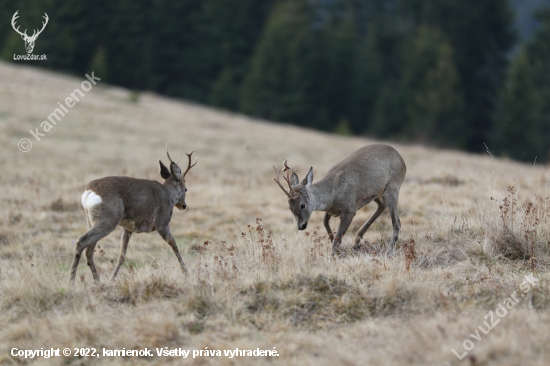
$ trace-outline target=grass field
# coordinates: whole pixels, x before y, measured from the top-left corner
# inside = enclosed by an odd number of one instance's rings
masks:
[[[89,364],[86,357],[23,358],[11,355],[11,349],[69,348],[152,349],[165,347],[192,350],[277,350],[278,357],[189,357],[183,364],[204,365],[249,365],[266,364],[315,365],[550,365],[550,233],[549,168],[480,155],[393,143],[407,164],[407,176],[401,189],[399,205],[402,227],[394,258],[383,257],[392,229],[387,212],[370,228],[360,249],[351,249],[352,234],[374,213],[375,203],[360,210],[342,244],[344,251],[337,260],[329,261],[330,243],[322,226],[322,213],[314,213],[306,232],[298,232],[284,195],[275,183],[272,165],[281,166],[283,156],[303,174],[312,165],[316,182],[334,163],[373,140],[338,136],[250,118],[145,93],[139,94],[99,83],[38,142],[30,134],[84,79],[0,62],[0,201],[0,364]],[[158,159],[166,162],[165,143],[175,158],[196,149],[198,163],[187,176],[187,210],[174,212],[170,226],[190,273],[183,275],[172,251],[156,233],[133,235],[125,262],[115,282],[107,281],[119,255],[119,229],[100,242],[94,255],[103,280],[96,286],[85,260],[81,260],[74,289],[67,285],[75,240],[86,231],[86,220],[80,202],[82,190],[89,181],[105,176],[120,175],[159,180]],[[182,364],[181,357],[99,357],[97,364]],[[498,309],[515,291],[519,301],[500,319]],[[30,138],[34,145],[29,152],[21,153],[16,145],[21,138]],[[498,323],[486,334],[475,329],[486,328],[490,311]],[[471,344],[473,348],[460,361],[450,349],[462,355]],[[532,282],[525,293],[520,285]]]

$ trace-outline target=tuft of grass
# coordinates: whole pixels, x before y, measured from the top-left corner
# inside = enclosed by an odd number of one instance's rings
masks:
[[[457,176],[451,174],[447,174],[447,175],[440,177],[434,177],[429,179],[424,182],[426,184],[440,184],[455,187],[465,184],[465,182],[457,177]]]
[[[138,305],[139,303],[155,301],[167,299],[177,299],[183,292],[181,286],[174,281],[157,275],[153,275],[148,278],[142,279],[136,279],[132,275],[126,276],[112,287],[107,288],[102,285],[94,287],[94,291],[98,294],[110,302],[117,303],[130,304],[134,306]]]
[[[512,260],[528,261],[534,271],[543,255],[548,255],[547,248],[550,241],[550,229],[547,225],[550,221],[550,211],[549,198],[534,200],[528,199],[520,201],[516,189],[510,186],[506,197],[499,201],[495,201],[499,209],[499,222],[494,222],[488,233],[486,241],[486,252],[492,256],[500,256]]]

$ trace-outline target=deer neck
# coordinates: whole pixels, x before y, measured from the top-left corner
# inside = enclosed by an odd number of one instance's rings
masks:
[[[325,211],[331,207],[333,199],[333,191],[332,182],[327,180],[323,180],[311,185],[310,192],[310,196],[314,202],[314,211]]]
[[[172,205],[173,206],[178,202],[182,192],[182,188],[180,185],[172,184],[163,184],[163,185],[168,192],[169,194]]]

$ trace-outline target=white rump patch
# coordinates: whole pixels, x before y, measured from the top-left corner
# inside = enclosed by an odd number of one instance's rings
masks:
[[[91,208],[92,207],[102,202],[102,201],[101,197],[94,192],[90,190],[86,190],[82,195],[82,204],[85,209]]]

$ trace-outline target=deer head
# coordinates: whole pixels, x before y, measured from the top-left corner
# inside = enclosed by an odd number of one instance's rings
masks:
[[[160,172],[161,176],[164,180],[163,184],[169,186],[176,188],[177,196],[177,201],[175,207],[181,210],[186,209],[185,197],[187,190],[185,183],[185,177],[188,172],[192,167],[196,165],[198,159],[196,159],[195,163],[191,164],[192,160],[191,157],[194,151],[187,155],[189,160],[187,169],[183,174],[178,165],[179,159],[175,162],[173,162],[168,152],[168,148],[166,144],[167,156],[170,162],[170,166],[169,170],[159,159]]]
[[[301,183],[296,173],[297,169],[290,168],[285,158],[283,169],[278,170],[274,167],[277,176],[274,179],[286,195],[288,199],[289,208],[295,217],[298,229],[303,231],[307,226],[308,222],[311,215],[314,210],[315,203],[313,197],[310,193],[310,189],[313,179],[313,171],[311,167],[307,175]],[[289,187],[288,191],[283,187],[279,180],[279,173],[281,170],[287,174],[283,177],[286,181]]]
[[[38,30],[34,30],[34,31],[31,37],[26,34],[27,29],[23,32],[19,31],[19,25],[16,29],[16,20],[19,16],[18,15],[18,10],[13,16],[11,23],[13,28],[16,32],[20,34],[25,43],[26,52],[31,54],[34,48],[35,42],[38,36],[44,29],[47,24],[49,19],[46,12],[44,16],[45,22],[42,23],[42,29]]]

